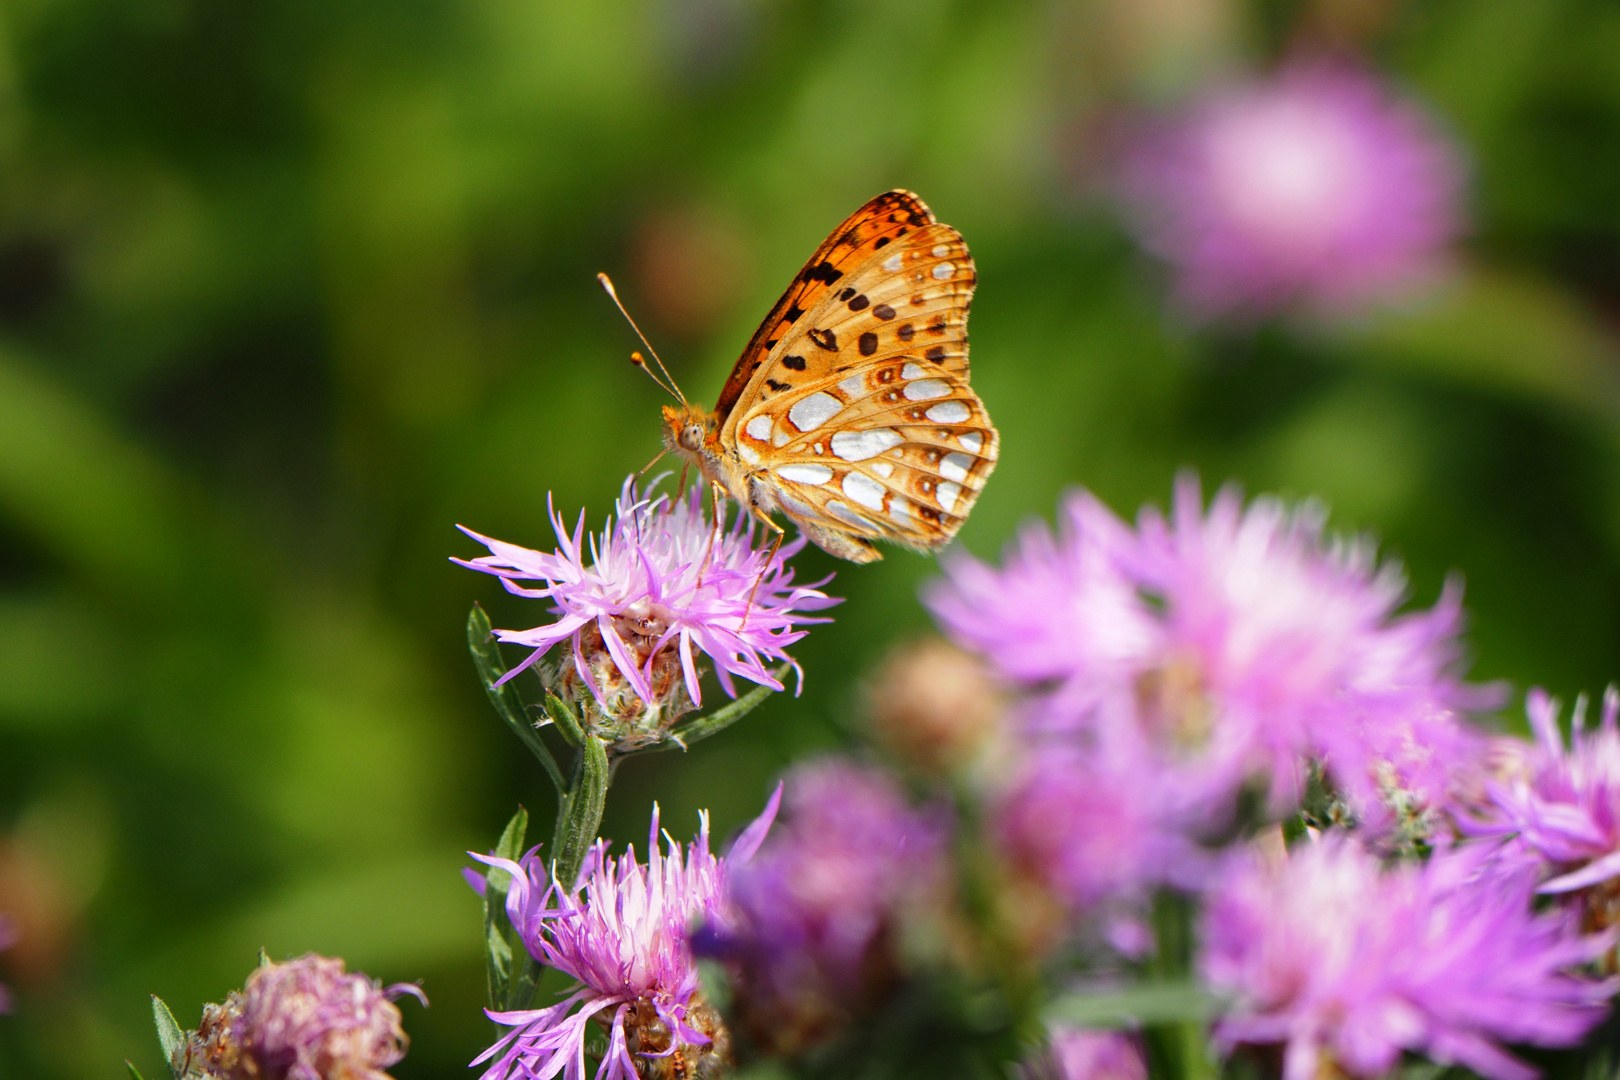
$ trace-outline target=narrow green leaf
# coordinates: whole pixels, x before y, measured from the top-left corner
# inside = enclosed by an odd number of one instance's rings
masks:
[[[772,687],[761,685],[715,711],[680,723],[672,731],[670,740],[657,745],[654,749],[665,750],[678,746],[683,750],[695,743],[716,734],[740,720],[759,706],[775,691]],[[773,674],[779,681],[784,679],[792,666],[784,663]]]
[[[1120,1027],[1180,1021],[1206,1022],[1220,1008],[1221,1000],[1205,988],[1190,982],[1164,982],[1143,984],[1093,993],[1077,993],[1065,996],[1052,1003],[1047,1010],[1048,1020],[1077,1027]]]
[[[126,1059],[125,1064],[132,1080],[144,1080],[144,1078],[132,1062]]]
[[[504,1010],[510,992],[513,954],[516,935],[507,918],[504,904],[512,882],[507,872],[493,867],[486,867],[484,901],[487,987],[491,1008]],[[503,831],[494,853],[498,857],[516,861],[522,857],[528,822],[527,810],[520,806]]]
[[[481,681],[494,708],[508,726],[538,760],[559,792],[566,788],[560,768],[535,726],[528,720],[524,704],[511,684],[496,685],[509,670],[501,657],[498,642],[493,638],[491,624],[481,606],[475,603],[470,611],[467,626],[468,645]]]
[[[587,734],[582,745],[576,783],[568,798],[565,815],[558,821],[558,832],[551,849],[556,853],[555,878],[566,886],[572,888],[589,847],[596,839],[603,812],[610,771],[605,745],[601,739]]]
[[[156,995],[152,995],[152,1007],[154,1020],[161,1049],[165,1059],[173,1070],[178,1051],[183,1050],[187,1042],[186,1035],[163,1000]]]
[[[568,743],[576,747],[582,746],[585,738],[583,727],[580,721],[569,706],[556,695],[547,693],[547,714]]]

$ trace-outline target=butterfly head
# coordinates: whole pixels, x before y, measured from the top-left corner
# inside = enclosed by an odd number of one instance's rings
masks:
[[[693,458],[701,458],[706,446],[717,439],[718,421],[717,415],[697,407],[683,404],[679,406],[663,406],[663,440],[667,450]]]

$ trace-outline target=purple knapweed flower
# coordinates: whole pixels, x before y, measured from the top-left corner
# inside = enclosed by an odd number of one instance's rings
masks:
[[[905,918],[930,901],[936,903],[949,882],[944,860],[947,827],[938,815],[912,809],[896,779],[878,768],[829,758],[797,766],[784,778],[782,818],[754,859],[732,872],[730,919],[710,921],[699,937],[700,949],[728,962],[737,978],[737,1006],[752,1038],[767,1050],[790,1055],[827,1036],[890,989],[901,971],[894,949],[906,928]]]
[[[1612,687],[1605,695],[1600,724],[1594,732],[1585,729],[1585,699],[1577,701],[1567,751],[1558,724],[1558,703],[1538,688],[1528,694],[1527,711],[1536,745],[1486,786],[1490,803],[1470,832],[1513,836],[1508,857],[1533,863],[1545,880],[1540,892],[1562,894],[1582,890],[1589,926],[1604,927],[1620,923],[1620,724],[1620,694]]]
[[[1178,481],[1171,517],[1146,508],[1134,531],[1084,491],[1067,499],[1059,536],[1029,529],[998,571],[963,555],[945,563],[948,577],[925,596],[946,632],[1036,694],[1028,713],[1034,731],[1078,733],[1112,760],[1156,759],[1176,797],[1221,808],[1249,776],[1267,776],[1275,807],[1291,806],[1302,788],[1309,756],[1320,754],[1359,812],[1375,817],[1391,789],[1418,801],[1439,797],[1433,789],[1467,744],[1454,713],[1488,699],[1453,676],[1461,617],[1459,590],[1449,586],[1433,610],[1397,616],[1406,585],[1397,567],[1378,563],[1372,543],[1329,538],[1321,508],[1260,497],[1246,506],[1235,488],[1224,488],[1205,512],[1196,478]]]
[[[1109,762],[1098,755],[1060,746],[1039,751],[1017,771],[1010,785],[991,803],[990,820],[997,847],[1018,877],[1034,880],[1056,894],[1070,910],[1086,911],[1104,904],[1126,913],[1146,899],[1153,887],[1168,884],[1191,888],[1202,881],[1208,860],[1192,837],[1197,827],[1192,815],[1154,761]]]
[[[205,1005],[201,1025],[175,1053],[174,1068],[177,1075],[206,1077],[212,1080],[390,1080],[385,1070],[403,1059],[408,1043],[394,999],[409,993],[426,1004],[426,999],[415,984],[398,984],[385,988],[361,973],[346,973],[344,961],[310,954],[284,963],[264,963],[249,976],[242,991],[231,993],[224,1004]]]
[[[490,1062],[484,1080],[582,1080],[586,1073],[585,1042],[594,1024],[606,1029],[609,1042],[595,1074],[597,1080],[638,1080],[638,1058],[649,1070],[666,1061],[676,1076],[708,1075],[706,1070],[731,1064],[731,1039],[718,1013],[700,994],[698,969],[687,937],[695,924],[726,922],[728,862],[746,864],[770,827],[778,802],[774,797],[763,815],[740,836],[725,859],[710,853],[707,814],[689,850],[665,836],[668,851],[660,851],[657,808],[650,828],[648,863],[643,867],[632,848],[614,859],[600,839],[588,859],[578,889],[565,889],[547,878],[536,859],[522,863],[474,854],[474,859],[512,875],[506,912],[534,959],[579,983],[560,1003],[541,1009],[488,1013],[499,1024],[513,1028],[472,1063]]]
[[[15,926],[6,916],[0,914],[0,951],[10,948],[17,940],[18,936]],[[13,1007],[13,1001],[10,989],[4,984],[0,982],[0,1015],[11,1012]]]
[[[1048,1032],[1048,1045],[1020,1067],[1021,1080],[1148,1080],[1147,1063],[1138,1038],[1127,1033],[1056,1026]]]
[[[560,696],[584,705],[591,727],[626,752],[661,740],[679,717],[702,703],[698,652],[708,656],[727,695],[736,696],[735,676],[782,690],[768,663],[791,660],[784,650],[806,634],[799,626],[827,620],[805,616],[838,602],[813,587],[795,586],[787,560],[806,544],[802,536],[773,551],[756,540],[753,518],[740,514],[729,527],[705,516],[703,490],[695,488],[683,498],[637,492],[633,476],[625,481],[612,521],[585,546],[583,512],[571,535],[555,510],[550,513],[559,548],[549,555],[462,530],[490,548],[490,555],[455,563],[497,576],[513,595],[549,600],[558,620],[527,630],[496,630],[497,639],[535,650],[506,679],[536,663],[555,646],[566,643],[572,655],[545,674]]]
[[[1501,1044],[1572,1045],[1604,1017],[1616,984],[1577,977],[1569,972],[1604,951],[1607,941],[1579,935],[1575,920],[1562,912],[1534,913],[1532,877],[1493,869],[1490,844],[1437,849],[1428,862],[1383,867],[1373,854],[1343,833],[1299,845],[1284,857],[1239,859],[1208,896],[1201,929],[1200,973],[1208,985],[1231,1000],[1214,1030],[1218,1045],[1284,1044],[1284,1080],[1309,1080],[1335,1069],[1358,1079],[1384,1076],[1408,1050],[1443,1064],[1461,1064],[1492,1080],[1532,1080],[1537,1071],[1507,1053]]]
[[[1329,313],[1352,311],[1432,283],[1446,264],[1446,248],[1463,229],[1461,153],[1421,107],[1397,97],[1374,76],[1348,67],[1298,61],[1274,77],[1213,92],[1191,107],[1185,116],[1142,139],[1124,170],[1124,195],[1143,245],[1171,264],[1179,300],[1193,317],[1267,317],[1295,303]]]

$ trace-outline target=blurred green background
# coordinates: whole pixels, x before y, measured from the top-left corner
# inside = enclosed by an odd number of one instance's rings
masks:
[[[1371,529],[1411,570],[1417,603],[1431,603],[1448,571],[1466,574],[1477,675],[1573,694],[1620,674],[1620,8],[1613,0],[1094,0],[1084,3],[809,0],[5,0],[0,7],[0,909],[15,912],[26,938],[0,962],[21,1003],[0,1025],[0,1076],[118,1077],[124,1056],[159,1075],[146,994],[163,994],[185,1024],[244,978],[261,946],[280,956],[321,949],[386,980],[423,979],[433,1009],[405,1008],[416,1044],[399,1077],[458,1076],[485,1040],[476,901],[456,874],[466,847],[487,848],[517,801],[549,814],[543,779],[498,725],[475,685],[461,629],[474,598],[504,627],[541,618],[445,558],[474,553],[452,524],[545,548],[547,495],[598,527],[623,477],[656,451],[660,392],[625,361],[633,340],[592,279],[608,269],[689,392],[711,400],[751,328],[823,234],[867,197],[893,185],[914,188],[973,245],[981,282],[972,322],[975,383],[1003,432],[1003,459],[961,541],[986,556],[1072,484],[1087,484],[1123,513],[1166,496],[1176,469],[1330,502],[1338,527]],[[1407,310],[1347,326],[1194,333],[1165,314],[1162,279],[1121,232],[1097,186],[1122,114],[1175,102],[1208,79],[1306,46],[1357,51],[1427,100],[1470,150],[1475,227],[1450,288]],[[653,797],[678,835],[708,805],[722,834],[759,810],[769,776],[793,757],[852,738],[861,672],[927,620],[914,598],[933,562],[895,551],[882,565],[836,568],[837,621],[800,645],[808,683],[689,755],[638,759],[619,773],[605,829],[639,843]],[[812,551],[805,574],[836,569]]]

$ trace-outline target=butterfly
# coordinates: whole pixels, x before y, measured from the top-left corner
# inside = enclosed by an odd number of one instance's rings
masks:
[[[858,564],[882,558],[873,540],[888,541],[924,553],[946,545],[963,523],[997,460],[1000,439],[981,400],[970,387],[966,322],[976,281],[975,266],[958,231],[940,222],[916,194],[895,189],[870,200],[833,231],[799,271],[743,350],[712,411],[690,404],[675,390],[680,406],[663,406],[663,447],[697,466],[703,476],[779,533],[769,515],[779,510],[821,549]]]

